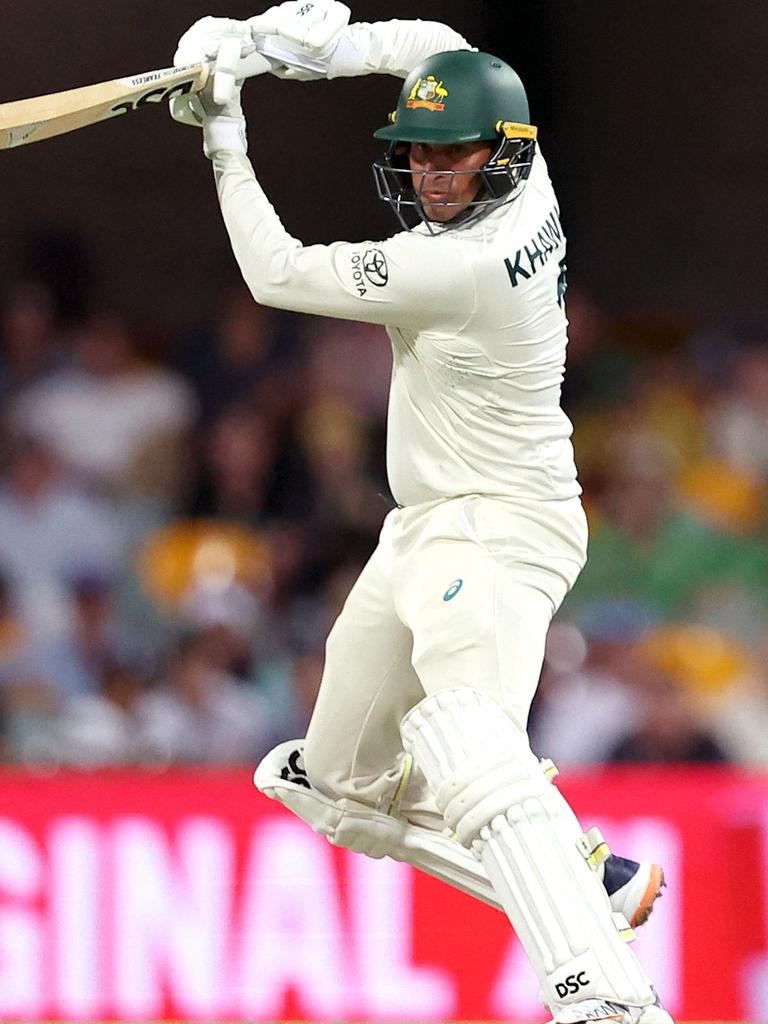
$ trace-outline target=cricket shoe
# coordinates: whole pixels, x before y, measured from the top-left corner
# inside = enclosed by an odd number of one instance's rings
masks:
[[[656,899],[663,895],[662,890],[666,884],[663,869],[657,864],[650,862],[638,862],[610,854],[601,866],[602,881],[609,895],[612,910],[622,914],[633,928],[643,925],[652,912]]]
[[[592,1022],[611,1021],[617,1024],[674,1024],[673,1019],[657,1000],[653,1005],[643,1007],[631,1006],[598,999],[587,999],[561,1008],[548,1024],[588,1024]]]

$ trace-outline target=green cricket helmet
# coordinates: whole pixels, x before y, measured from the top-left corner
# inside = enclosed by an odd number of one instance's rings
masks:
[[[408,157],[411,143],[440,145],[487,141],[493,146],[489,160],[478,170],[452,170],[441,172],[452,176],[474,174],[478,175],[478,192],[469,206],[451,202],[450,190],[442,206],[463,205],[460,214],[439,224],[446,229],[484,214],[519,195],[530,173],[538,130],[531,124],[526,92],[518,75],[508,64],[487,53],[462,50],[437,54],[422,62],[407,78],[401,91],[396,111],[390,115],[390,124],[374,133],[376,138],[390,141],[385,157],[373,165],[379,197],[390,204],[406,230],[416,222],[409,212],[430,226],[420,196],[426,177],[416,184],[410,170]]]

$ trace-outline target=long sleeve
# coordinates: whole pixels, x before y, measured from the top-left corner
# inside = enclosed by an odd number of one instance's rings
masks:
[[[412,69],[424,60],[436,53],[473,48],[460,34],[442,23],[417,20],[394,20],[371,23],[354,23],[350,25],[342,39],[336,56],[331,60],[329,74],[330,78],[382,73],[406,79]]]
[[[412,232],[402,232],[382,242],[336,242],[329,245],[304,246],[287,232],[259,184],[247,156],[221,150],[214,155],[213,165],[221,209],[232,247],[246,283],[258,302],[282,309],[417,330],[426,327],[458,328],[465,323],[475,308],[475,289],[472,265],[461,247],[442,237],[432,237]]]

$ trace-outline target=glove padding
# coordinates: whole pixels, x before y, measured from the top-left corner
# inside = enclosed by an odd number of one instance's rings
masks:
[[[271,73],[280,78],[306,81],[344,76],[356,76],[364,73],[370,46],[370,37],[366,26],[349,25],[350,9],[338,0],[288,0],[248,20],[256,50],[273,59],[276,65]]]
[[[206,16],[193,24],[180,38],[174,58],[176,67],[205,61],[211,65],[216,99],[225,103],[233,78],[242,79],[268,72],[280,78],[307,80],[359,74],[363,72],[368,47],[367,35],[348,25],[350,8],[337,0],[288,0],[246,21]],[[239,39],[241,61],[236,69],[224,67],[219,53],[221,45],[231,39]],[[184,116],[185,103],[174,105],[177,111],[174,115],[189,123],[196,123],[193,117]]]
[[[239,103],[237,83],[247,78],[272,70],[275,63],[255,50],[247,23],[229,19],[206,17],[193,24],[180,38],[174,58],[174,66],[207,62],[211,69],[211,85],[206,87],[208,103],[223,107],[235,100]],[[200,126],[206,114],[203,101],[196,96],[183,95],[172,98],[171,113],[175,119],[184,123]]]
[[[254,43],[261,37],[277,37],[274,41],[282,48],[291,53],[321,60],[328,59],[332,54],[349,22],[351,12],[348,6],[338,0],[288,0],[247,21]]]
[[[217,47],[216,58],[217,74],[211,74],[203,89],[195,95],[174,96],[171,101],[171,113],[175,120],[203,128],[204,149],[205,155],[210,158],[216,151],[227,150],[247,154],[246,125],[241,106],[240,97],[243,80],[239,75],[243,61],[240,35],[236,32],[223,35]]]
[[[237,39],[240,43],[240,61],[237,71],[240,80],[272,70],[272,63],[255,50],[248,22],[232,19],[207,16],[197,21],[180,37],[173,60],[174,66],[184,66],[201,62],[208,62],[215,66],[219,58],[219,52],[223,43]],[[217,68],[213,65],[212,70],[215,76]]]

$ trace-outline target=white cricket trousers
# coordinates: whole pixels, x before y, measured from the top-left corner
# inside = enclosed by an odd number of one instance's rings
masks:
[[[376,549],[355,583],[328,637],[322,682],[306,738],[305,763],[310,780],[318,790],[335,799],[347,797],[385,810],[400,780],[403,756],[399,727],[405,713],[428,694],[469,685],[492,697],[524,732],[540,674],[549,623],[586,561],[587,525],[580,499],[548,502],[465,496],[394,510],[386,517]],[[420,774],[415,772],[399,810],[414,822],[435,827],[437,812]]]

